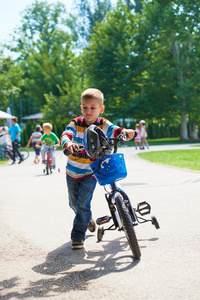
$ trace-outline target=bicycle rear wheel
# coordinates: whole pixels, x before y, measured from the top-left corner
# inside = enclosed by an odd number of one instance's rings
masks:
[[[115,198],[115,203],[121,220],[123,227],[125,233],[130,247],[134,257],[138,260],[141,256],[141,254],[139,246],[135,232],[134,227],[129,211],[124,202],[122,194],[116,193]]]
[[[27,150],[19,150],[22,156],[23,160],[26,160],[29,156],[29,151]]]

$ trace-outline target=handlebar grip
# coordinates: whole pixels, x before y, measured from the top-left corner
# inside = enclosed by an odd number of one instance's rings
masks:
[[[65,148],[63,151],[64,155],[68,156],[68,155],[72,153],[67,149]]]

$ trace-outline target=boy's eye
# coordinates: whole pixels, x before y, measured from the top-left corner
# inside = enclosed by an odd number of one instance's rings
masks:
[[[87,107],[83,107],[83,110],[92,109],[93,110],[97,108],[94,107],[89,108]]]

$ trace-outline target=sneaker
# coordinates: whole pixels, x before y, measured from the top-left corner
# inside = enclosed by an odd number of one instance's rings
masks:
[[[96,228],[96,224],[94,220],[93,219],[92,217],[88,225],[88,230],[91,232],[95,232]]]
[[[14,161],[10,164],[12,165],[15,164],[16,161]]]
[[[74,238],[72,241],[72,248],[73,250],[80,249],[84,248],[84,244],[82,238]]]
[[[21,159],[18,163],[19,164],[23,162],[25,160]]]
[[[37,164],[38,163],[35,159],[33,162],[33,163]]]

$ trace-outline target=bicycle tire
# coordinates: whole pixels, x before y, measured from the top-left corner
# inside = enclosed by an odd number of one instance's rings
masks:
[[[50,174],[49,173],[49,163],[50,162],[46,161],[46,175]]]
[[[25,149],[23,150],[19,150],[19,152],[20,152],[23,159],[24,160],[26,160],[29,156],[29,151]]]
[[[13,153],[10,151],[6,151],[5,153],[5,157],[6,157],[11,160],[13,159]]]
[[[134,258],[138,259],[141,257],[141,253],[137,239],[135,232],[134,227],[129,211],[124,202],[123,197],[120,193],[116,193],[115,198],[115,203],[121,220],[123,227],[125,233],[131,250],[133,254]]]

